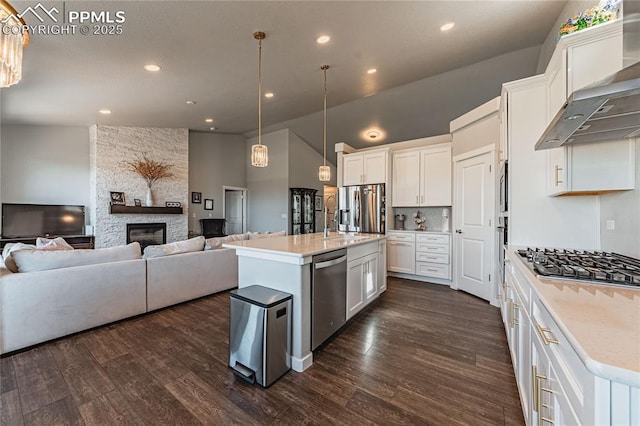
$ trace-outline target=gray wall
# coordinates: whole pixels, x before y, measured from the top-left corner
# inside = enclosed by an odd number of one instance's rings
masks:
[[[534,75],[539,56],[540,46],[535,46],[506,54],[405,85],[382,91],[372,96],[329,108],[327,112],[328,129],[328,156],[331,162],[335,162],[334,144],[338,142],[345,142],[357,149],[375,145],[379,145],[449,133],[449,122],[501,94],[502,83],[516,80]],[[318,152],[322,153],[322,111],[266,127],[265,132],[288,128],[306,141]],[[355,134],[374,125],[387,131],[387,137],[375,144],[360,139],[354,140],[341,140],[338,135]],[[251,137],[255,136],[255,132],[249,132],[244,136]]]
[[[472,124],[456,131],[453,135],[452,155],[455,156],[480,148],[487,145],[494,144],[499,145],[500,139],[500,130],[498,117],[497,113],[485,117]]]
[[[636,139],[636,179],[635,190],[603,195],[600,198],[600,214],[601,246],[603,250],[616,252],[628,255],[633,257],[640,258],[640,139]],[[613,232],[606,229],[606,224],[607,220],[615,220],[616,228]]]
[[[223,186],[246,187],[247,183],[246,169],[248,162],[245,137],[238,135],[233,135],[217,134],[189,131],[189,231],[200,232],[199,218],[224,218],[223,203]],[[202,192],[203,204],[192,204],[190,192]],[[204,198],[214,199],[214,211],[204,211]]]
[[[0,166],[2,202],[27,203],[89,205],[89,178],[90,174],[89,153],[89,129],[84,127],[40,126],[2,126],[1,166]]]
[[[598,4],[598,0],[569,0],[560,14],[540,49],[540,54],[537,65],[536,74],[544,73],[547,66],[556,47],[558,34],[562,24],[568,19],[593,6]]]
[[[285,129],[280,131],[262,135],[262,143],[268,147],[269,161],[268,167],[263,168],[251,167],[250,162],[251,146],[257,143],[257,138],[251,138],[247,140],[246,145],[247,160],[246,165],[246,178],[248,191],[248,230],[263,232],[269,231],[276,232],[288,229],[288,180],[289,154],[288,149],[289,131]],[[280,217],[284,214],[285,218]]]
[[[318,167],[323,164],[323,156],[317,152],[295,133],[289,131],[289,187],[300,187],[316,189],[318,196],[323,196],[325,182],[320,182],[318,178]],[[336,167],[327,160],[327,164],[331,169],[331,181],[325,183],[329,185],[335,186],[337,173]],[[316,214],[316,222],[315,231],[320,232],[323,228],[324,215],[320,212]],[[291,206],[289,198],[289,211]],[[327,150],[331,148],[328,145]],[[289,228],[288,232],[292,231]]]

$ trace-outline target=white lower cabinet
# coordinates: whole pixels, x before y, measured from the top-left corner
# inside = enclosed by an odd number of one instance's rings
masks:
[[[388,271],[409,274],[415,274],[415,234],[409,233],[388,233],[387,252],[388,265],[387,267]]]
[[[538,297],[523,274],[507,259],[505,263],[505,280],[499,288],[500,306],[526,424],[535,425],[640,425],[640,407],[640,393],[640,389],[631,387],[596,376],[588,370],[552,316]]]
[[[391,272],[414,275],[419,279],[428,277],[443,280],[451,280],[451,247],[449,234],[423,232],[419,231],[413,232],[397,232],[389,231],[387,247],[388,261],[387,270]]]
[[[378,292],[379,294],[386,291],[387,285],[387,267],[386,263],[387,253],[387,242],[383,240],[379,241],[378,250],[378,262],[377,260],[378,268]]]
[[[352,260],[347,263],[347,320],[351,318],[363,308],[378,295],[378,246],[376,245],[376,251],[360,258]]]

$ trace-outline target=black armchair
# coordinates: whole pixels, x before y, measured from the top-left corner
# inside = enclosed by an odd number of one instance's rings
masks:
[[[205,238],[219,237],[226,236],[225,227],[226,219],[208,219],[200,219],[200,222],[202,234]]]

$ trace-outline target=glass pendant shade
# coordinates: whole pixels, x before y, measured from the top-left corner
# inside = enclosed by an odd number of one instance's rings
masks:
[[[258,144],[253,145],[251,151],[251,165],[254,167],[268,167],[268,148],[260,142],[262,142],[262,42],[267,35],[263,32],[255,32],[254,37],[258,42],[259,47],[258,64]]]
[[[19,82],[22,77],[22,69],[23,49],[28,43],[28,34],[22,25],[26,25],[23,20],[17,18],[18,14],[7,2],[3,1],[0,5],[0,19],[3,23],[2,31],[0,33],[0,87],[5,88],[13,85]]]
[[[331,173],[330,168],[329,166],[320,166],[319,168],[318,177],[320,181],[326,182],[330,181],[331,177]]]
[[[252,146],[251,155],[251,165],[255,167],[268,167],[268,146],[260,144],[256,144]]]

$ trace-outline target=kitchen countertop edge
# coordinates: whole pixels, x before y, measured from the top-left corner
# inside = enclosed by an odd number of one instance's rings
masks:
[[[588,354],[583,346],[562,319],[562,318],[541,293],[538,287],[554,280],[549,279],[539,278],[529,269],[515,250],[526,248],[518,246],[505,246],[506,252],[509,259],[524,276],[529,282],[538,299],[548,311],[571,345],[589,372],[599,377],[616,382],[625,384],[633,387],[640,388],[640,371],[634,371],[605,362],[597,360]],[[591,287],[599,285],[567,280],[573,284],[583,285]]]
[[[387,238],[385,234],[356,234],[355,237],[368,237],[368,238],[346,241],[336,238],[332,240],[330,239],[326,242],[333,243],[331,247],[326,247],[314,249],[307,251],[297,251],[297,252],[259,247],[251,246],[250,244],[257,241],[267,242],[279,239],[279,240],[297,237],[301,237],[298,235],[294,236],[292,235],[254,240],[248,240],[224,243],[222,247],[244,251],[259,252],[282,256],[288,256],[294,258],[303,258],[332,251],[356,246]],[[316,235],[319,239],[323,238],[319,232],[314,234],[303,234],[306,235]]]

